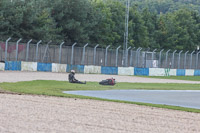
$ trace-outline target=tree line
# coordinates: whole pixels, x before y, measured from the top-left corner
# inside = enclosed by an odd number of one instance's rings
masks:
[[[30,39],[32,39],[36,42],[40,40],[47,42],[51,40],[56,43],[63,41],[65,41],[67,45],[71,45],[75,42],[78,42],[78,46],[82,46],[86,43],[89,43],[92,48],[97,44],[104,48],[109,45],[115,48],[124,43],[125,14],[125,0],[49,0],[0,0],[0,40],[5,41],[8,37],[17,38],[15,39],[22,38],[25,43]],[[160,0],[155,0],[151,4],[146,0],[142,2],[141,0],[133,0],[131,2],[129,16],[129,39],[128,46],[155,49],[155,48],[160,49],[195,50],[198,45],[200,45],[200,13],[196,8],[197,5],[200,10],[200,1],[195,1],[194,7],[186,8],[186,3],[180,3],[181,0],[167,0],[163,3],[159,3]],[[172,2],[181,4],[175,9]]]

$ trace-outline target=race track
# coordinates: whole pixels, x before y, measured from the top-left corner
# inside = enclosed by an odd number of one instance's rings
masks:
[[[27,95],[5,94],[0,94],[0,132],[5,133],[10,132],[31,133],[40,132],[44,133],[55,132],[64,133],[69,132],[78,133],[82,132],[109,133],[166,133],[168,132],[173,133],[200,133],[200,113],[191,113],[187,112],[164,109],[142,106],[131,104],[118,103],[101,101],[80,99],[68,98],[37,96]],[[67,80],[67,73],[24,72],[10,72],[0,72],[0,82],[8,82],[27,81],[40,79],[41,80],[59,80],[63,81]],[[114,75],[113,77],[119,82],[143,82],[150,83],[148,82],[163,83],[200,83],[198,82],[194,82],[174,80],[164,80],[126,76],[118,76]],[[97,81],[113,76],[109,75],[103,75],[77,74],[76,77],[81,80],[85,81]]]

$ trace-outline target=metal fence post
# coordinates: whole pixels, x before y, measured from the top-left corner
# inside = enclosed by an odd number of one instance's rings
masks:
[[[192,67],[192,56],[195,51],[194,50],[191,54],[190,61],[190,70]]]
[[[190,51],[186,51],[188,52],[185,52],[184,63],[184,70],[186,67],[186,59],[187,53]]]
[[[140,52],[142,49],[141,47],[138,51],[138,56],[137,63],[137,68],[139,66],[138,63],[139,64]]]
[[[59,62],[61,65],[61,61],[62,51],[62,45],[66,42],[62,42],[60,45],[59,54]]]
[[[47,54],[47,52],[49,45],[52,41],[50,40],[47,44],[45,50],[45,51],[42,62],[44,62],[46,54]]]
[[[200,54],[200,50],[196,55],[196,70],[198,67],[198,55]]]
[[[159,67],[161,67],[161,59],[162,55],[161,55],[164,50],[165,49],[162,49],[159,54]]]
[[[36,48],[36,60],[35,60],[37,63],[38,55],[38,47],[41,42],[43,41],[41,40],[37,43]]]
[[[174,54],[175,54],[177,50],[176,49],[173,53],[172,62],[172,68],[174,68]]]
[[[131,47],[131,45],[126,51],[126,63],[125,65],[127,68],[128,64],[128,52]]]
[[[118,46],[116,50],[116,60],[115,64],[117,65],[115,65],[117,68],[118,64],[118,51],[121,46]]]
[[[32,40],[33,39],[29,40],[27,44],[26,55],[26,61],[28,61],[29,53],[29,46]]]
[[[183,51],[182,49],[179,53],[178,64],[178,70],[180,67],[180,55]]]
[[[85,60],[85,48],[89,45],[87,44],[89,43],[85,44],[83,48],[82,59],[81,64],[84,65],[85,63],[84,64]]]
[[[154,49],[152,53],[152,69],[153,67],[154,54],[157,49]]]
[[[71,66],[73,64],[73,60],[74,50],[74,46],[78,43],[74,43],[72,46],[71,57]]]
[[[168,59],[168,53],[170,52],[170,48],[166,53],[166,67],[167,69]]]
[[[107,53],[108,49],[110,46],[109,44],[106,48],[105,61],[105,66],[107,66]]]
[[[22,39],[21,38],[17,41],[16,46],[16,62],[18,59],[18,47],[19,43]]]
[[[5,52],[5,61],[7,61],[7,53],[8,41],[12,39],[11,38],[10,36],[6,41]]]
[[[93,65],[95,65],[96,55],[96,49],[99,45],[98,43],[94,48],[94,54],[93,61]]]
[[[133,66],[133,49],[135,49],[135,46],[131,51],[130,62],[130,66]]]
[[[136,68],[137,66],[137,64],[138,60],[137,62],[138,58],[138,50],[142,47],[138,47],[136,51],[136,55],[135,59],[136,63]]]

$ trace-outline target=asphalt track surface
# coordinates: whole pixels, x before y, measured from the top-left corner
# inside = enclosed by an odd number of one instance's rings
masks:
[[[64,93],[71,94],[79,95],[88,96],[106,99],[117,100],[127,101],[136,102],[150,103],[157,104],[171,105],[176,106],[192,108],[200,109],[200,90],[104,90],[102,91],[64,91]]]

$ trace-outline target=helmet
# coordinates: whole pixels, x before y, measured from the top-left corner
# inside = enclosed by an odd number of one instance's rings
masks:
[[[71,70],[71,73],[75,73],[75,70]]]

